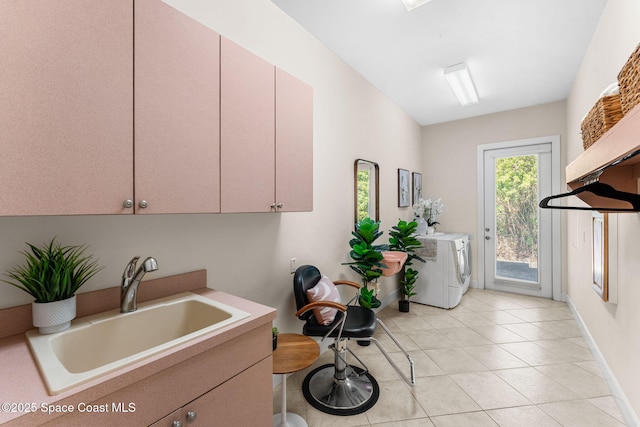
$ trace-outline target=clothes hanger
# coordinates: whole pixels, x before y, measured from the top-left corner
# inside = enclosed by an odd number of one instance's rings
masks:
[[[540,201],[539,207],[550,209],[581,210],[587,210],[607,212],[640,212],[640,195],[633,193],[624,192],[617,190],[610,185],[599,182],[599,178],[606,168],[618,165],[635,156],[640,155],[640,148],[618,159],[595,171],[580,180],[585,183],[585,185],[570,192],[547,197]],[[551,206],[548,204],[550,200],[575,195],[586,191],[590,192],[598,196],[611,199],[624,201],[631,204],[632,208],[612,208],[582,207],[560,206]]]
[[[570,192],[551,196],[544,198],[540,202],[538,207],[552,209],[579,210],[588,210],[618,212],[640,212],[640,195],[632,193],[624,192],[617,190],[611,186],[600,182],[596,180],[574,190]],[[563,206],[553,206],[549,205],[549,201],[553,199],[562,198],[579,194],[585,192],[589,192],[601,197],[611,199],[624,201],[631,204],[632,208],[581,207]]]

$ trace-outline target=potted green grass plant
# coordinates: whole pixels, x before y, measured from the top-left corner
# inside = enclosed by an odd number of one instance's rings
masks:
[[[274,352],[277,348],[278,340],[278,328],[276,327],[272,327],[272,344],[273,350]]]
[[[411,267],[413,260],[417,260],[421,262],[426,262],[416,254],[415,250],[421,246],[420,242],[415,236],[418,223],[415,221],[408,222],[400,219],[396,226],[394,226],[390,232],[389,246],[389,250],[400,251],[407,253],[407,259],[400,272],[401,298],[399,302],[399,311],[404,312],[409,312],[410,303],[409,301],[412,296],[417,295],[414,291],[419,272]]]
[[[75,296],[76,291],[103,268],[89,255],[83,255],[87,246],[63,246],[57,242],[55,237],[47,244],[37,247],[27,242],[30,250],[21,252],[25,257],[25,264],[9,270],[6,274],[11,280],[2,280],[6,283],[24,291],[34,298],[32,305],[33,323],[43,335],[58,332],[68,328],[76,313]]]

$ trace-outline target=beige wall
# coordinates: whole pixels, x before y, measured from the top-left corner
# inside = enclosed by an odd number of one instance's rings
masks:
[[[24,242],[40,243],[56,235],[65,244],[86,244],[106,268],[82,290],[86,291],[118,285],[126,263],[133,255],[156,256],[161,269],[149,277],[159,277],[202,268],[209,270],[208,286],[278,308],[277,325],[284,331],[300,331],[302,323],[293,317],[292,277],[289,273],[289,259],[296,256],[298,264],[313,263],[332,278],[358,278],[349,268],[339,264],[348,260],[350,233],[353,227],[353,162],[357,157],[379,162],[381,173],[381,217],[385,231],[400,218],[411,218],[410,210],[397,208],[396,174],[399,167],[418,172],[420,164],[420,126],[323,46],[268,0],[179,0],[167,2],[314,87],[314,211],[310,213],[196,215],[47,217],[0,218],[0,273],[23,261],[18,252],[25,249]],[[9,286],[0,286],[0,308],[32,302],[27,295]],[[395,289],[395,283],[386,278],[381,291],[386,294]]]
[[[445,206],[445,212],[438,217],[440,230],[447,231],[465,232],[473,235],[472,250],[472,280],[477,280],[477,175],[477,145],[555,135],[561,135],[561,146],[565,127],[565,101],[559,101],[553,103],[450,122],[423,127],[422,131],[424,172],[423,179],[424,196],[428,198],[441,198]]]
[[[567,211],[567,249],[568,269],[567,273],[569,298],[581,317],[636,414],[640,414],[640,335],[637,330],[640,323],[640,288],[639,284],[640,270],[640,216],[636,214],[617,214],[618,226],[617,240],[618,260],[613,260],[610,266],[618,275],[618,304],[603,303],[591,289],[591,218],[590,213]],[[610,0],[607,4],[598,27],[575,80],[567,102],[567,159],[572,162],[583,150],[579,133],[580,121],[596,100],[603,89],[612,82],[616,81],[617,74],[640,40],[640,0]]]

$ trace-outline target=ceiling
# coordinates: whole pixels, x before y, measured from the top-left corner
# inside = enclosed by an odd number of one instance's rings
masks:
[[[271,0],[403,109],[420,124],[427,125],[566,99],[578,69],[607,0],[435,0],[408,12],[400,0]],[[444,67],[466,62],[480,98],[479,104],[462,107],[447,84],[443,72]]]

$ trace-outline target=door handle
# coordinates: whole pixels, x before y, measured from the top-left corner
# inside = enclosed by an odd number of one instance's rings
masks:
[[[489,236],[485,236],[486,241],[487,240],[490,240],[492,238]]]

